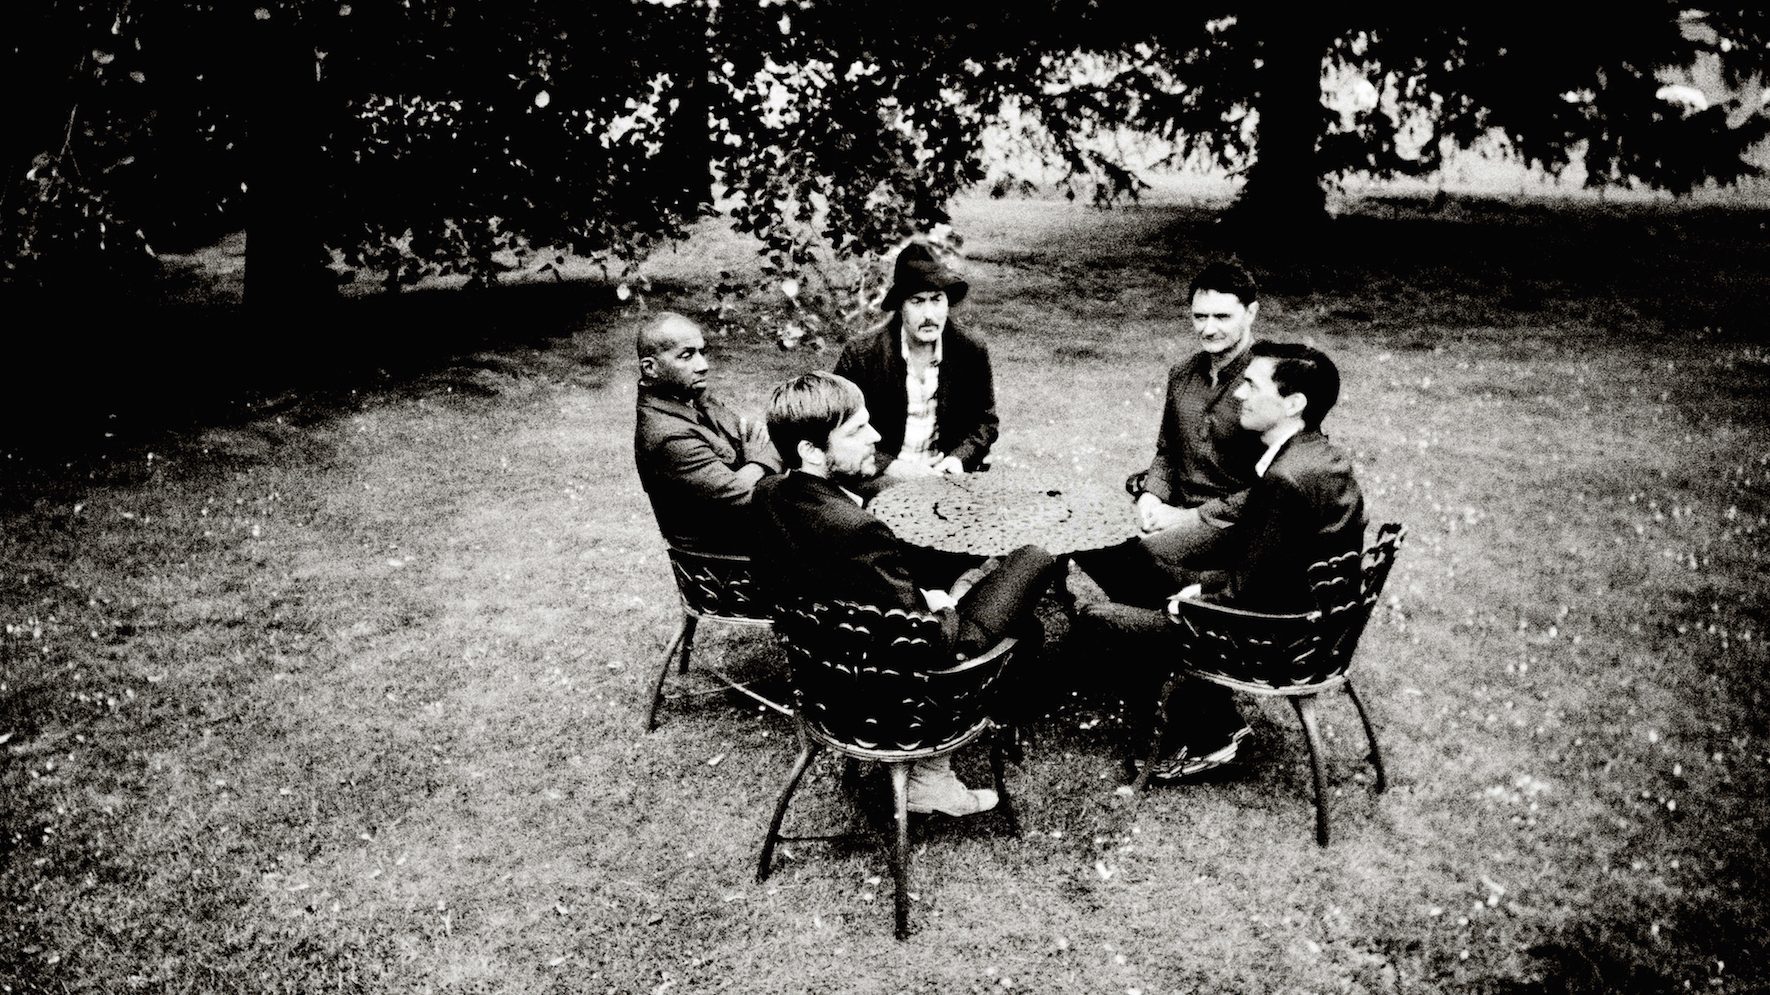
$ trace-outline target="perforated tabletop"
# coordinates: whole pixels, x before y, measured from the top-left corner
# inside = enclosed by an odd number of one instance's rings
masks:
[[[1034,542],[1054,555],[1106,547],[1138,533],[1131,500],[1122,490],[1089,483],[1041,479],[1023,471],[998,470],[993,472],[912,480],[888,487],[873,499],[868,508],[906,542],[940,550],[990,556],[1003,555],[1020,546]]]

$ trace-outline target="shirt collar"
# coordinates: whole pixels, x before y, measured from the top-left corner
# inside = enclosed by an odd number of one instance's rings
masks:
[[[819,481],[839,491],[857,505],[864,508],[866,502],[861,497],[830,478],[806,471],[801,466],[787,470],[788,474],[798,474],[807,478]]]
[[[1299,422],[1293,425],[1281,435],[1270,443],[1267,449],[1257,462],[1255,466],[1255,471],[1257,476],[1263,477],[1278,453],[1288,441],[1304,428]]]
[[[1251,360],[1252,341],[1250,341],[1238,354],[1213,375],[1212,368],[1212,358],[1210,354],[1201,352],[1204,377],[1215,386],[1221,386],[1225,383],[1234,380],[1239,380]]]

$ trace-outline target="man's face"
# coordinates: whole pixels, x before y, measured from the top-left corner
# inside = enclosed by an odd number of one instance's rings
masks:
[[[904,299],[901,309],[903,328],[918,343],[931,344],[939,340],[947,320],[948,302],[946,292],[939,290],[931,290],[910,295]]]
[[[709,367],[702,333],[698,327],[685,322],[672,324],[663,333],[653,354],[641,361],[642,371],[658,386],[689,396],[697,396],[704,392]]]
[[[871,426],[869,414],[864,405],[831,432],[824,454],[826,471],[831,479],[838,480],[861,481],[870,479],[878,474],[875,445],[882,436]]]
[[[1257,433],[1263,433],[1278,425],[1294,414],[1300,413],[1305,400],[1302,394],[1282,395],[1273,380],[1274,361],[1271,357],[1257,356],[1248,363],[1242,382],[1234,391],[1234,396],[1241,401],[1240,424],[1244,429]]]
[[[1216,358],[1233,356],[1252,341],[1252,324],[1257,313],[1258,303],[1243,306],[1237,295],[1201,288],[1193,297],[1191,304],[1193,326],[1200,339],[1202,349]]]

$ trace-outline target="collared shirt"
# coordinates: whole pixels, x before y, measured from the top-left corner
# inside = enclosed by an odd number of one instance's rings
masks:
[[[910,335],[905,333],[902,353],[906,368],[906,414],[903,444],[896,458],[910,460],[932,466],[943,457],[933,445],[937,424],[937,396],[939,388],[939,369],[943,356],[943,336],[935,341],[932,357],[919,375],[912,360]]]
[[[1213,375],[1210,367],[1211,355],[1201,351],[1171,369],[1156,452],[1145,480],[1144,488],[1168,505],[1197,508],[1204,521],[1220,527],[1233,522],[1239,512],[1239,502],[1256,477],[1252,469],[1262,450],[1258,437],[1240,427],[1240,402],[1233,397],[1249,363],[1251,351],[1245,350]]]
[[[1296,434],[1303,429],[1302,422],[1295,422],[1288,427],[1275,439],[1268,446],[1264,453],[1255,464],[1255,472],[1257,476],[1263,477],[1281,448]]]

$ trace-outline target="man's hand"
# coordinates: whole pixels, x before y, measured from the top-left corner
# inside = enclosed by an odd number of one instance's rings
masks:
[[[1152,533],[1183,525],[1195,525],[1199,520],[1198,512],[1194,509],[1179,508],[1166,504],[1152,494],[1146,492],[1138,497],[1136,506],[1141,530],[1145,533]]]
[[[899,479],[910,479],[930,477],[937,475],[935,469],[911,459],[897,459],[888,464],[884,471],[884,476]]]
[[[965,472],[963,464],[957,457],[949,455],[938,462],[933,469],[934,473],[948,475],[959,475]]]
[[[938,612],[946,608],[954,608],[958,605],[957,599],[947,592],[936,589],[923,589],[921,592],[928,606],[928,610],[932,612]]]
[[[1182,601],[1201,601],[1202,589],[1202,583],[1194,583],[1180,590],[1169,601],[1169,614],[1178,614],[1178,603]]]

